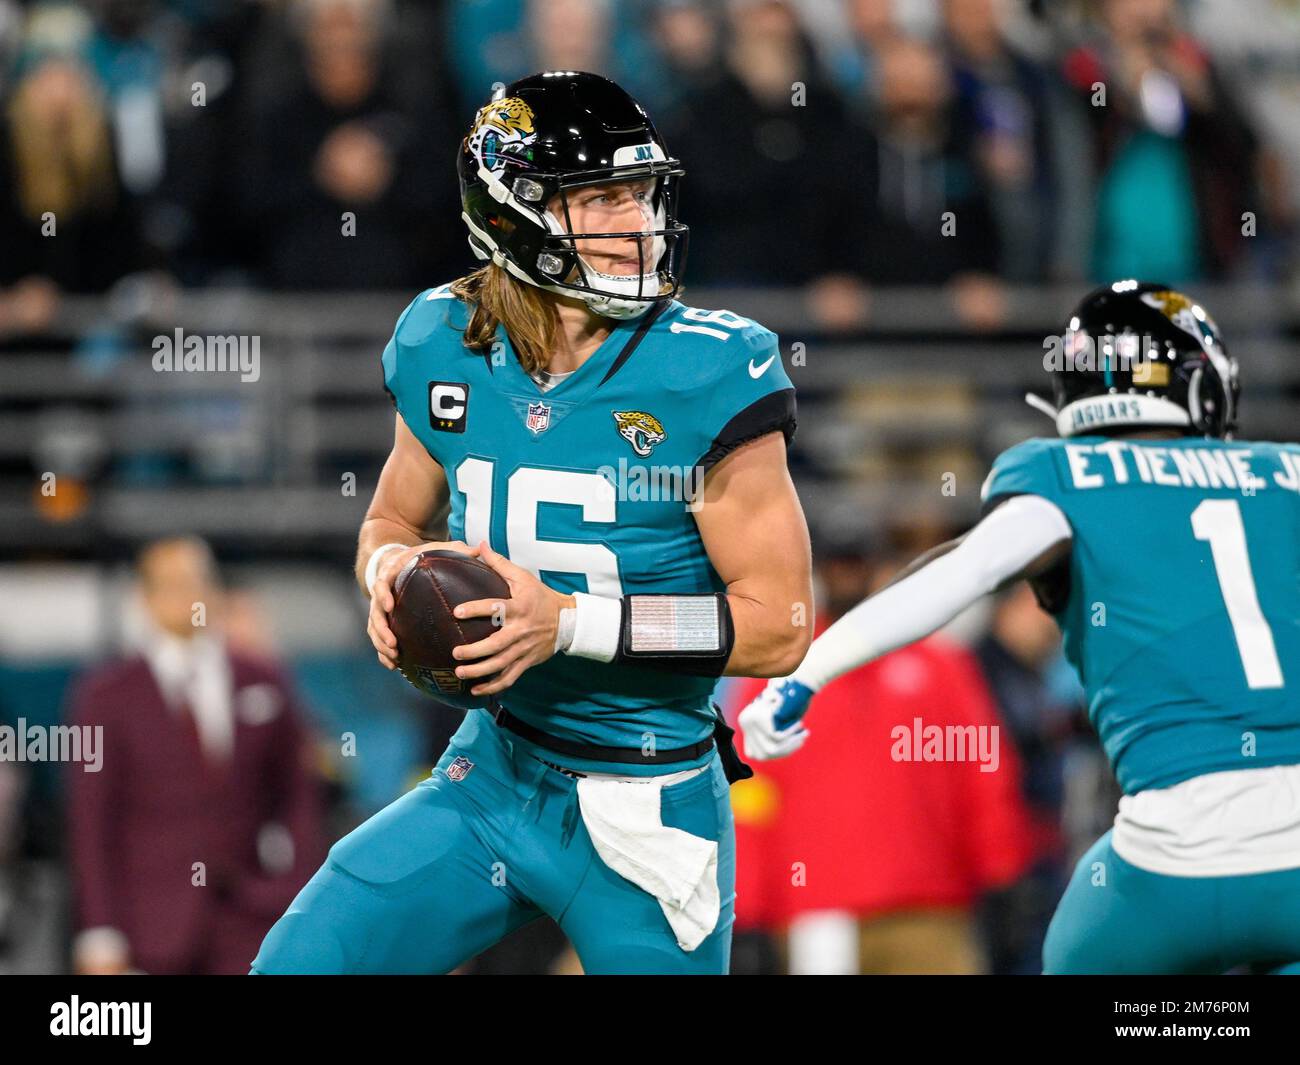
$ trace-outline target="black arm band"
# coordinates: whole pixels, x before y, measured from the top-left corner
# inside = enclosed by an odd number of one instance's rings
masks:
[[[623,596],[619,650],[615,660],[645,668],[680,674],[717,677],[722,675],[734,645],[735,636],[729,603],[725,593],[700,595],[669,595],[647,594]]]

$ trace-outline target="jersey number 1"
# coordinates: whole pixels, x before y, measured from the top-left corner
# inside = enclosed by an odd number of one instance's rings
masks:
[[[1190,515],[1195,539],[1209,543],[1217,576],[1249,688],[1254,689],[1280,688],[1284,681],[1271,630],[1261,610],[1250,564],[1240,507],[1236,500],[1213,499],[1201,502]]]

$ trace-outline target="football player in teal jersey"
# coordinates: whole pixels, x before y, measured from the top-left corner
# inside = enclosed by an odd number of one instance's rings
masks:
[[[388,623],[394,577],[422,549],[451,549],[478,557],[506,579],[511,598],[462,605],[459,616],[493,616],[499,627],[488,639],[457,649],[459,680],[477,701],[430,778],[340,841],[264,942],[253,972],[446,972],[543,913],[557,920],[589,973],[725,973],[729,958],[736,869],[728,783],[747,774],[709,697],[720,675],[784,676],[808,649],[812,593],[807,528],[785,464],[795,405],[773,332],[730,312],[690,308],[676,301],[686,234],[674,211],[681,170],[640,105],[614,84],[592,74],[554,71],[514,82],[479,111],[459,157],[462,199],[472,249],[486,264],[467,278],[420,293],[402,314],[382,358],[385,384],[397,408],[395,441],[361,531],[356,572],[371,598],[368,631],[383,666],[394,668],[397,648]]]
[[[1300,446],[1232,440],[1238,401],[1237,367],[1206,309],[1167,286],[1123,280],[1086,297],[1052,353],[1055,405],[1028,397],[1055,417],[1059,438],[1028,440],[999,456],[983,488],[984,517],[966,536],[934,550],[826,630],[791,677],[775,680],[740,715],[750,758],[782,757],[806,742],[803,714],[818,688],[855,667],[932,633],[982,596],[1024,577],[1063,631],[1065,652],[1085,687],[1092,721],[1124,792],[1113,828],[1081,859],[1051,924],[1043,952],[1047,973],[1217,973],[1242,964],[1280,970],[1300,962]]]

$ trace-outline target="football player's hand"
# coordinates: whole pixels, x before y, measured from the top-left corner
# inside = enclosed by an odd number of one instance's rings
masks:
[[[797,751],[806,741],[810,734],[800,721],[815,693],[802,683],[789,679],[772,679],[755,699],[740,713],[738,721],[744,737],[745,757],[760,761],[785,757]]]
[[[479,557],[508,583],[511,597],[507,600],[489,599],[467,602],[456,607],[454,613],[457,618],[490,617],[499,625],[498,631],[480,641],[455,648],[452,656],[467,663],[456,668],[457,677],[471,680],[492,678],[471,688],[473,695],[494,695],[510,687],[526,669],[548,659],[555,653],[561,608],[576,606],[573,598],[548,587],[534,575],[511,562],[484,542],[478,547]]]
[[[79,975],[121,975],[131,971],[129,948],[120,933],[97,930],[78,937],[73,948],[73,969]]]
[[[376,650],[381,664],[390,670],[396,669],[397,653],[397,641],[389,626],[389,616],[395,604],[393,585],[398,575],[408,562],[421,553],[432,550],[450,550],[476,557],[479,550],[459,541],[446,542],[426,542],[401,551],[390,550],[380,559],[371,593],[367,627],[367,632]]]

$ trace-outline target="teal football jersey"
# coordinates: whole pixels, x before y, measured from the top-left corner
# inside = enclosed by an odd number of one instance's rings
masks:
[[[419,295],[402,314],[383,356],[384,381],[404,422],[446,472],[451,494],[449,537],[475,544],[483,540],[556,590],[614,597],[638,593],[698,594],[725,591],[697,532],[692,500],[706,470],[739,444],[771,431],[794,432],[794,397],[773,332],[732,312],[699,310],[671,301],[635,320],[615,323],[607,340],[574,372],[544,392],[523,370],[503,328],[491,353],[472,352],[462,344],[469,308],[444,286]],[[538,729],[567,740],[612,747],[664,750],[695,744],[710,735],[715,721],[709,700],[716,681],[560,655],[527,671],[500,698],[505,708]],[[663,769],[588,762],[566,756],[565,765],[597,771],[656,773]]]
[[[1028,493],[1048,498],[1062,510],[1074,531],[1067,586],[1050,603],[1063,633],[1065,654],[1078,672],[1088,698],[1090,716],[1125,793],[1165,787],[1201,774],[1300,762],[1300,446],[1204,439],[1128,440],[1091,436],[1066,439],[1034,439],[1007,450],[996,461],[983,490],[986,509],[1006,497]]]

